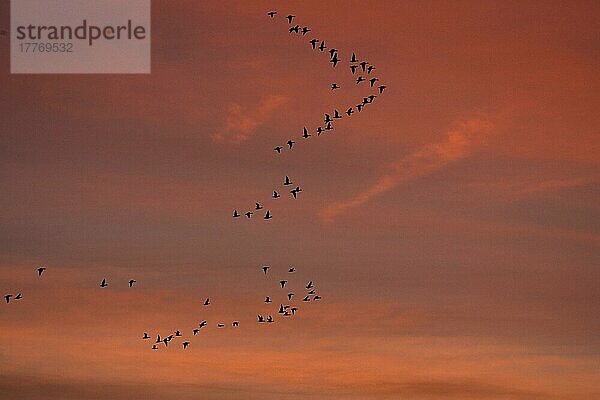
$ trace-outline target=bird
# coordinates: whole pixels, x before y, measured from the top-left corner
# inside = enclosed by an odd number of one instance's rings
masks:
[[[295,26],[290,28],[289,31],[290,33],[295,32],[295,33],[299,33],[299,25],[297,25]]]
[[[338,51],[337,49],[333,48],[332,47],[329,51],[330,57],[333,58],[336,54]]]
[[[280,195],[277,191],[273,191],[273,195],[272,197],[276,199],[280,197]]]
[[[339,119],[342,118],[337,109],[335,111],[334,109],[334,114],[333,118],[335,119]]]
[[[178,329],[175,333],[175,336],[178,337],[182,336],[180,331]]]
[[[369,103],[372,103],[373,101],[377,96],[375,95],[370,95],[369,97],[368,95],[369,101]]]
[[[251,217],[253,213],[254,212],[249,211],[244,214],[247,218],[251,218]]]
[[[350,107],[346,112],[347,115],[349,116],[354,112],[352,107]]]
[[[326,46],[325,47],[325,42],[323,41],[321,41],[321,43],[319,47],[319,49],[322,53],[325,50]]]
[[[152,347],[152,350],[158,350],[158,348],[156,344],[155,343]]]
[[[288,176],[286,174],[284,182],[285,187],[286,186],[291,185],[292,183],[292,182]]]
[[[310,297],[308,295],[302,300],[305,302],[306,302],[310,301]]]
[[[258,319],[258,323],[264,323],[265,321],[263,316],[262,315],[258,315],[257,317]]]
[[[326,113],[325,116],[324,123],[326,124],[333,121],[330,115]]]
[[[325,130],[333,130],[333,128],[331,122],[330,122],[326,124]]]
[[[265,301],[264,299],[265,304],[266,302],[267,304],[272,302],[269,296],[266,296]]]
[[[367,68],[367,73],[369,74],[373,71],[371,70],[377,69],[372,65],[371,65]]]
[[[264,217],[265,220],[268,220],[272,218],[272,215],[271,215],[269,210],[268,209]]]
[[[366,70],[366,65],[369,64],[368,62],[364,61],[360,62],[359,65],[360,65],[363,72]]]
[[[318,127],[317,130],[317,135],[320,136],[320,135],[323,131],[323,128],[322,127]]]
[[[336,66],[339,61],[338,57],[337,59],[337,54],[335,54],[333,58],[329,61],[333,64],[333,67],[337,67]]]
[[[294,199],[296,199],[299,192],[303,191],[302,190],[300,187],[296,187],[296,188],[290,191]]]
[[[350,67],[352,74],[355,74],[356,70],[358,67],[358,65],[350,65]]]
[[[263,266],[262,269],[265,275],[266,275],[270,267],[268,266]]]
[[[359,104],[355,107],[357,107],[358,112],[360,112],[364,106],[365,105]]]
[[[188,341],[186,341],[182,343],[183,349],[185,349],[189,346],[190,342]]]
[[[287,280],[282,280],[279,282],[281,286],[281,288],[284,288],[287,282]]]
[[[353,63],[359,62],[358,61],[354,52],[353,51],[350,62]]]
[[[296,311],[297,313],[298,308],[296,307],[292,307],[291,309],[292,315],[295,315]]]
[[[302,34],[303,36],[307,34],[306,33],[310,32],[312,30],[310,29],[306,26],[302,28]]]
[[[150,339],[150,335],[149,337],[148,333],[144,332],[142,339]]]
[[[15,296],[15,300],[19,300],[22,299],[22,295],[23,294],[19,293]]]
[[[310,137],[311,136],[308,132],[307,128],[305,126],[303,129],[303,133],[302,137],[306,139]]]
[[[217,326],[218,328],[222,328],[225,327],[225,324],[221,323],[218,323]]]
[[[206,299],[203,304],[204,306],[208,306],[210,303],[210,298],[206,298]]]
[[[239,321],[233,321],[232,324],[233,327],[238,327],[239,325]]]
[[[336,84],[338,83],[332,83],[331,85],[331,89],[333,90],[341,88]]]
[[[366,96],[365,98],[364,96],[362,104],[364,105],[369,104],[369,100]]]
[[[319,40],[315,38],[314,38],[310,41],[309,42],[312,46],[313,49],[316,49],[316,44]]]
[[[288,145],[290,149],[290,151],[295,143],[294,141],[290,139],[289,141],[288,139],[287,145]]]
[[[100,284],[100,288],[101,287],[103,288],[108,286],[108,282],[107,284],[105,277]]]
[[[165,347],[168,347],[168,342],[169,342],[168,338],[164,338],[166,339],[163,339],[163,343],[165,344]]]
[[[38,274],[38,276],[40,276],[41,278],[42,273],[47,269],[44,267],[38,267],[36,270]]]
[[[233,215],[234,218],[240,217],[240,215],[237,210],[234,210]]]
[[[370,86],[373,87],[376,81],[377,82],[379,79],[375,77],[373,78],[372,78],[368,81],[370,82]]]
[[[314,300],[316,301],[321,300],[321,296],[317,295],[315,296],[314,296],[313,300]]]
[[[291,267],[288,269],[288,273],[294,273],[296,271],[295,267]]]
[[[156,343],[161,343],[162,341],[160,337],[160,335],[157,335]]]
[[[314,287],[313,281],[309,281],[306,286],[307,289],[310,289]]]
[[[4,297],[7,304],[10,302],[10,298],[12,297],[12,294],[6,294]]]
[[[273,18],[277,13],[277,11],[270,11],[266,14],[270,17]]]
[[[279,309],[278,312],[278,313],[283,314],[285,312],[283,304],[281,304]]]
[[[206,326],[207,326],[207,322],[208,321],[204,320],[203,321],[199,323],[199,327],[200,329]]]
[[[273,323],[274,321],[273,317],[270,315],[269,315],[266,322],[269,323]]]
[[[366,80],[361,76],[359,76],[356,81],[357,85],[358,84],[362,82]]]
[[[314,295],[315,294],[315,290],[313,290],[315,289],[311,290],[308,292],[306,293],[309,295]]]
[[[290,25],[292,22],[293,18],[297,17],[295,15],[291,15],[291,14],[286,17]]]
[[[194,336],[198,334],[199,333],[199,329],[198,328],[194,328],[196,329],[193,329],[193,334]]]
[[[291,292],[287,294],[288,298],[288,301],[292,301],[291,300],[294,295],[295,294]]]
[[[255,205],[255,210],[261,210],[263,207],[260,203],[256,202]]]
[[[274,148],[274,152],[275,151],[280,154],[281,154],[281,153],[283,149],[283,147],[281,146],[277,146]]]
[[[130,279],[128,283],[129,283],[129,287],[131,288],[137,281],[133,279]]]
[[[378,87],[379,92],[380,94],[383,93],[383,92],[386,88],[386,86],[384,85],[382,85]]]

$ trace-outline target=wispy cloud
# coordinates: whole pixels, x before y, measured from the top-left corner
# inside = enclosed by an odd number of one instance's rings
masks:
[[[374,184],[354,197],[347,200],[335,203],[323,209],[320,215],[327,220],[331,220],[351,209],[362,205],[405,182],[430,174],[457,160],[464,158],[473,152],[478,146],[482,144],[492,128],[491,122],[483,118],[474,118],[456,124],[455,128],[446,133],[444,141],[429,144],[422,148],[391,164],[388,169]]]
[[[287,99],[284,95],[269,95],[256,107],[251,107],[243,106],[235,102],[230,104],[227,111],[227,116],[224,127],[212,135],[214,141],[220,143],[226,142],[235,143],[241,143],[249,139],[256,129],[267,121],[268,118],[279,108],[286,103]]]

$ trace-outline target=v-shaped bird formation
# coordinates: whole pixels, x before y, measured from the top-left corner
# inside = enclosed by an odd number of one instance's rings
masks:
[[[356,113],[360,113],[373,103],[378,96],[382,95],[387,88],[374,73],[377,68],[370,62],[357,56],[355,51],[343,58],[337,48],[328,46],[324,40],[312,37],[307,43],[318,54],[322,54],[326,57],[333,68],[345,70],[352,75],[356,85],[363,86],[368,90],[361,98],[351,104],[341,105],[333,110],[324,113],[323,123],[316,127],[310,127],[304,126],[298,129],[298,137],[288,138],[285,142],[272,147],[275,154],[279,156],[287,152],[294,151],[298,143],[305,143],[324,134],[330,134],[334,129],[334,123],[343,118],[348,118]],[[302,188],[297,185],[290,190],[288,186],[293,185],[288,175],[284,177],[283,190],[278,187],[274,189],[270,200],[280,199],[283,194],[294,200],[298,199]],[[309,27],[298,24],[296,15],[288,14],[282,21],[287,22],[288,30],[290,34],[303,38],[312,31]],[[263,201],[255,202],[256,208],[244,211],[234,210],[232,216],[236,218],[249,220],[255,218],[256,212],[262,209]],[[276,20],[279,14],[276,10],[267,12],[269,19]],[[270,210],[266,209],[262,220],[270,220],[273,216]],[[330,90],[335,91],[342,87],[336,82],[332,82]]]

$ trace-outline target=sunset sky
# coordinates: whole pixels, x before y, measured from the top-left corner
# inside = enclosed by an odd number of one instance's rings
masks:
[[[9,39],[0,36],[0,294],[23,292],[23,300],[0,304],[0,398],[59,400],[205,399],[212,400],[381,399],[586,400],[600,397],[600,2],[501,1],[152,1],[152,73],[148,75],[10,75]],[[362,112],[341,119],[330,133],[302,141],[302,128],[321,126],[324,113],[358,104],[371,91],[356,84],[347,65],[352,51],[377,67],[373,72],[388,89]],[[268,326],[256,324],[256,314],[268,314],[263,297],[281,295],[277,283],[282,276],[299,291],[312,279],[324,300],[300,305],[299,315]],[[153,352],[141,334],[166,336],[179,328],[192,343],[185,352],[178,344]],[[269,198],[287,174],[304,188],[298,200]],[[335,68],[307,43],[313,36],[338,49],[343,62]],[[232,210],[250,210],[259,200],[274,214],[273,220],[231,218]],[[290,34],[284,16],[291,13],[313,30],[304,37]],[[9,1],[0,2],[0,26],[10,27]],[[298,146],[278,156],[272,149],[294,136]],[[206,318],[212,326],[193,338],[191,330]],[[240,320],[240,328],[216,329],[216,322]],[[35,273],[38,264],[48,267],[41,279]],[[97,287],[102,278],[110,280],[108,289]],[[272,268],[266,277],[259,268],[267,263]],[[291,264],[299,270],[290,278],[286,271]],[[130,277],[139,281],[133,289],[126,287]],[[273,9],[280,13],[272,20],[265,13]],[[342,89],[330,91],[332,81]],[[212,306],[201,306],[207,296]]]

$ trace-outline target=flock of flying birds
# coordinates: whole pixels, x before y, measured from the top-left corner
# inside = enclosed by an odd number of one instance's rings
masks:
[[[341,112],[337,109],[324,114],[323,125],[310,129],[305,126],[302,129],[302,134],[297,138],[290,138],[283,144],[277,145],[273,149],[278,156],[284,152],[293,150],[297,140],[305,141],[313,137],[315,132],[317,137],[332,131],[337,120],[350,117],[356,112],[361,112],[386,90],[387,86],[379,83],[380,79],[371,74],[377,68],[367,60],[357,58],[355,51],[349,58],[349,72],[356,77],[355,81],[356,85],[363,85],[368,87],[371,92],[354,106],[346,107],[340,107]],[[338,64],[342,61],[336,48],[328,48],[324,40],[313,38],[308,42],[313,50],[328,55],[333,68],[337,68]],[[289,33],[305,37],[312,30],[307,26],[302,27],[295,23],[296,15],[289,14],[285,18],[289,26]],[[301,187],[297,185],[286,175],[283,179],[283,190],[289,190],[290,198],[296,200],[302,191]],[[233,210],[233,218],[240,218],[244,216],[249,220],[256,213],[265,209],[262,202],[255,202],[254,208],[244,211]],[[275,188],[271,197],[274,200],[282,197],[280,188]],[[269,220],[273,218],[271,211],[266,209],[263,220]],[[278,16],[278,11],[270,11],[266,14],[273,20]],[[334,81],[331,85],[332,92],[342,87]]]

